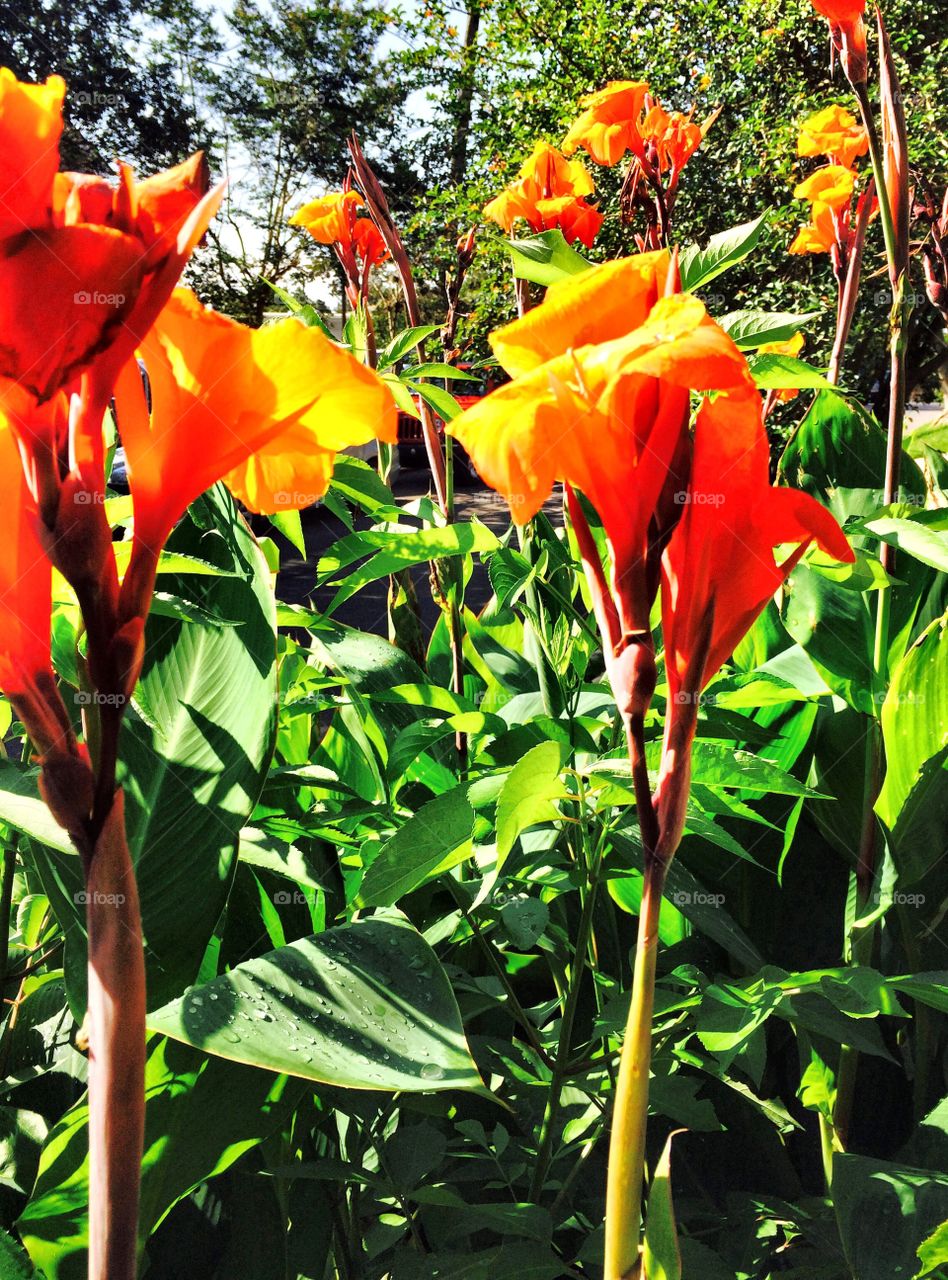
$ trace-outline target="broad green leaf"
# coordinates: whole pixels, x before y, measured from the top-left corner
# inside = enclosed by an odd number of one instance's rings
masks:
[[[379,369],[385,369],[397,362],[420,343],[439,331],[440,325],[425,325],[407,328],[396,334],[392,340],[379,354],[378,365]]]
[[[921,879],[942,856],[945,832],[948,827],[948,615],[933,623],[908,651],[896,667],[882,707],[881,720],[886,759],[886,776],[875,808],[889,831],[901,884],[907,886]]]
[[[152,1036],[149,1042],[146,1069],[146,1128],[142,1174],[139,1238],[142,1245],[177,1201],[202,1182],[222,1172],[281,1124],[300,1097],[300,1085],[285,1078],[198,1053],[190,1047]],[[50,1280],[85,1280],[88,1220],[88,1107],[84,1100],[69,1110],[51,1131],[42,1155],[36,1187],[17,1225],[30,1256]]]
[[[673,1204],[670,1171],[671,1146],[675,1133],[668,1136],[653,1173],[647,1200],[643,1255],[643,1277],[649,1280],[681,1280],[682,1266]]]
[[[835,1154],[833,1161],[832,1187],[834,1205],[843,1247],[852,1275],[858,1280],[912,1280],[918,1273],[919,1248],[948,1217],[948,1173],[917,1169],[853,1154]],[[867,1224],[884,1225],[884,1230],[867,1230]]]
[[[443,362],[429,362],[404,369],[403,376],[406,380],[424,378],[438,378],[442,379],[480,382],[478,375]]]
[[[791,356],[768,353],[755,356],[750,362],[750,369],[756,385],[764,390],[802,390],[807,389],[826,390],[831,386],[825,375],[803,361]]]
[[[388,1091],[415,1091],[483,1088],[465,1041],[458,1008],[448,980],[430,947],[406,921],[374,917],[306,938],[242,964],[148,1016],[149,1028],[230,1060],[341,1087]]]
[[[721,326],[742,350],[753,350],[765,344],[783,342],[790,339],[801,329],[820,316],[821,312],[796,313],[738,310],[728,314],[718,321]]]
[[[451,393],[436,384],[409,380],[408,385],[446,422],[453,420],[461,411],[461,407]]]
[[[945,517],[942,511],[925,511],[909,519],[885,516],[866,522],[866,529],[888,543],[943,573],[948,572],[948,530],[945,526]]]
[[[542,742],[530,750],[512,769],[500,793],[496,817],[498,862],[502,862],[508,856],[521,832],[529,827],[556,817],[558,812],[555,801],[569,794],[561,777],[562,749],[557,742]]]
[[[681,250],[680,263],[682,289],[688,292],[695,292],[748,256],[757,245],[769,215],[766,211],[756,219],[712,236],[704,249],[694,246],[688,246]]]
[[[287,539],[296,550],[305,558],[306,550],[299,510],[286,510],[272,513],[268,517],[270,521]]]
[[[692,774],[694,782],[713,789],[740,789],[749,791],[797,796],[812,796],[816,794],[813,790],[769,761],[744,750],[736,750],[728,744],[699,738],[694,744],[692,756]],[[661,749],[661,742],[648,745],[649,764],[657,764]]]
[[[26,835],[66,855],[75,855],[75,850],[65,830],[56,822],[38,791],[38,771],[21,767],[8,762],[0,762],[0,820]]]
[[[588,270],[592,265],[567,243],[561,230],[555,229],[527,238],[505,241],[512,258],[514,273],[517,278],[545,286]]]
[[[806,564],[799,564],[784,585],[781,614],[788,632],[806,652],[829,687],[853,707],[867,715],[874,712],[873,620],[865,596],[858,592],[841,589],[838,585]]]
[[[470,843],[474,821],[474,812],[468,800],[466,786],[460,786],[431,800],[405,821],[372,861],[363,877],[357,902],[361,906],[392,906],[403,896],[470,856]]]
[[[386,509],[394,507],[394,499],[391,491],[382,480],[376,470],[360,459],[339,453],[335,461],[330,489],[369,513],[375,513],[381,508]]]

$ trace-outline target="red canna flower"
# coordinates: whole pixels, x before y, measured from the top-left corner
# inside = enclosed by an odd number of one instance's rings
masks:
[[[221,199],[221,189],[206,196],[207,168],[201,153],[166,173],[137,183],[127,166],[121,165],[117,186],[87,175],[56,173],[64,86],[57,76],[42,86],[22,85],[6,71],[0,73],[0,300],[0,378],[15,381],[42,402],[95,366],[100,381],[107,383],[160,311]],[[34,323],[23,324],[26,315],[37,317]]]
[[[570,244],[578,238],[590,248],[602,224],[603,216],[583,198],[593,193],[595,184],[580,160],[568,161],[548,143],[540,141],[519,171],[517,180],[485,206],[484,214],[510,234],[517,219],[522,217],[536,233],[559,227]]]
[[[839,54],[847,77],[852,84],[865,84],[867,76],[867,44],[864,17],[866,0],[813,0],[814,7],[818,13],[828,20],[833,50]]]
[[[683,502],[683,513],[662,561],[662,625],[670,699],[662,766],[656,797],[660,831],[660,852],[673,853],[681,836],[689,781],[688,765],[701,693],[812,542],[838,561],[853,562],[854,554],[833,516],[809,495],[769,484],[769,454],[758,392],[744,386],[704,401],[697,416],[690,478]],[[773,548],[783,548],[776,559]]]
[[[8,420],[0,423],[0,689],[11,698],[25,694],[50,672],[51,568],[41,542],[36,501],[30,492],[20,462],[16,440]]]

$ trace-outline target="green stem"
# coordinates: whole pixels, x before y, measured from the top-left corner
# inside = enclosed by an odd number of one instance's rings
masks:
[[[885,178],[885,172],[881,147],[866,83],[852,85],[859,106],[863,124],[868,138],[870,159],[875,181],[887,258],[890,264],[897,262],[897,249],[895,228]]]
[[[658,941],[658,923],[667,864],[647,853],[645,868],[631,1000],[618,1076],[609,1151],[605,1228],[605,1259],[604,1280],[635,1280],[639,1273],[639,1244],[644,1174],[652,1020]]]

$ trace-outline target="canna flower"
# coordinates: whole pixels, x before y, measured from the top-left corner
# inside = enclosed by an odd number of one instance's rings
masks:
[[[802,124],[798,140],[798,156],[803,157],[826,156],[832,164],[852,168],[857,158],[867,153],[869,148],[868,136],[865,129],[847,109],[835,103],[808,117]]]
[[[681,517],[662,561],[662,623],[669,697],[662,765],[655,798],[660,830],[659,855],[673,854],[682,833],[690,774],[690,747],[695,733],[700,695],[808,548],[814,543],[835,560],[852,563],[855,555],[833,516],[809,495],[769,484],[769,454],[758,393],[743,387],[702,403],[696,419],[692,465]]]
[[[547,142],[540,141],[519,171],[517,178],[509,187],[485,206],[484,215],[510,234],[517,219],[523,218],[535,232],[540,232],[559,227],[569,243],[579,238],[587,248],[591,246],[602,224],[603,216],[583,198],[594,192],[594,182],[580,160],[569,161]]]
[[[794,197],[837,210],[850,205],[855,185],[856,174],[852,170],[837,164],[823,167],[812,174],[794,189]]]
[[[611,549],[619,631],[614,639],[647,633],[651,602],[657,590],[660,551],[682,509],[674,500],[687,468],[690,395],[752,384],[746,363],[731,339],[710,319],[701,303],[691,295],[664,297],[670,262],[668,253],[662,251],[614,261],[551,287],[543,304],[491,337],[498,361],[514,379],[449,424],[448,431],[460,440],[484,480],[507,498],[515,522],[523,524],[539,510],[557,480],[583,492],[600,515]]]
[[[790,246],[789,253],[796,255],[826,253],[832,253],[838,242],[837,223],[830,206],[813,207],[811,223],[800,229]]]
[[[644,155],[644,145],[640,127],[641,118],[649,86],[645,82],[611,81],[601,90],[581,98],[580,105],[585,109],[568,131],[562,148],[568,156],[582,146],[596,163],[612,167],[629,151],[641,159]]]
[[[829,21],[832,49],[840,55],[845,73],[852,84],[865,84],[867,75],[867,44],[864,18],[865,0],[813,0],[814,7],[819,14]]]
[[[461,441],[483,479],[507,498],[515,522],[523,523],[538,511],[557,479],[583,492],[603,522],[612,561],[612,586],[600,582],[593,593],[610,676],[622,714],[634,714],[633,676],[650,641],[649,614],[661,579],[674,694],[700,692],[813,539],[848,560],[852,555],[833,518],[808,496],[770,487],[761,401],[743,355],[695,297],[669,292],[669,255],[659,252],[611,262],[550,288],[544,303],[491,337],[494,352],[513,380],[454,420],[446,429]],[[570,502],[586,565],[596,556],[577,519],[582,510]],[[689,430],[691,393],[701,397],[693,447]],[[794,544],[778,565],[771,550],[779,543]]]
[[[289,220],[290,225],[303,227],[318,243],[335,246],[340,256],[354,254],[368,267],[382,263],[388,254],[383,238],[371,218],[358,216],[365,203],[363,197],[353,189],[317,198],[307,203]]]
[[[119,377],[115,398],[119,427],[126,451],[134,509],[136,541],[157,553],[173,525],[195,498],[222,477],[247,505],[260,512],[310,504],[324,493],[331,475],[333,454],[343,447],[377,438],[394,442],[396,411],[391,395],[376,374],[318,332],[289,319],[256,331],[204,308],[189,290],[178,289],[139,348],[150,384],[150,414],[137,361],[129,361]]]
[[[128,167],[121,164],[116,185],[95,177],[57,172],[64,84],[54,76],[43,86],[22,85],[6,71],[0,73],[0,299],[0,378],[18,383],[42,403],[95,366],[100,383],[108,382],[159,313],[219,203],[222,189],[207,194],[208,171],[201,153],[168,172],[137,183]],[[39,299],[41,321],[25,325],[22,318],[36,313]],[[102,393],[99,407],[104,410],[108,396]]]
[[[655,167],[659,173],[669,171],[677,176],[702,142],[703,129],[688,116],[676,111],[668,113],[657,103],[648,109],[642,122],[641,133],[647,147],[652,148],[655,158]]]

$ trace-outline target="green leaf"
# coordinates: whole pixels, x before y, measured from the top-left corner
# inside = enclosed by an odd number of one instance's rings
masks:
[[[825,390],[832,387],[825,376],[805,362],[791,356],[768,353],[753,357],[750,362],[751,373],[758,388],[768,390],[799,390],[808,389]]]
[[[436,384],[413,381],[407,383],[445,422],[449,422],[459,415],[461,411],[461,407],[451,393]]]
[[[588,270],[592,265],[567,243],[561,229],[553,229],[528,238],[510,240],[505,242],[511,255],[515,277],[545,286]]]
[[[692,757],[693,782],[715,789],[739,789],[756,792],[801,796],[813,796],[817,794],[804,784],[769,761],[747,751],[737,750],[725,743],[700,738],[694,742]],[[648,747],[649,762],[657,765],[662,743],[656,742]]]
[[[900,549],[925,564],[943,573],[948,572],[948,531],[945,527],[945,513],[941,511],[924,511],[910,518],[901,518],[894,516],[885,516],[865,522],[865,528],[884,541]]]
[[[146,1069],[146,1128],[142,1172],[139,1238],[141,1245],[177,1202],[204,1181],[226,1170],[244,1153],[270,1135],[300,1099],[300,1087],[295,1082],[195,1052],[192,1048],[154,1036],[149,1042]],[[88,1220],[88,1107],[85,1100],[70,1109],[49,1133],[34,1191],[17,1225],[31,1257],[50,1280],[85,1280]]]
[[[405,920],[374,917],[303,939],[242,964],[148,1016],[149,1028],[227,1059],[342,1087],[389,1091],[415,1091],[484,1088],[467,1047],[455,998],[442,968],[428,944]]]
[[[719,233],[711,237],[706,248],[702,249],[697,246],[688,246],[681,250],[680,261],[682,289],[687,292],[695,292],[744,259],[754,250],[761,236],[770,212],[765,212],[756,219]]]
[[[279,530],[302,556],[306,558],[306,549],[299,510],[286,510],[278,512],[271,513],[268,518],[275,528]]]
[[[470,843],[475,815],[467,797],[467,786],[459,786],[427,802],[404,823],[373,860],[364,875],[357,901],[358,906],[392,906],[402,897],[470,856]]]
[[[5,1280],[41,1280],[28,1256],[19,1243],[5,1231],[0,1228],[0,1275]]]
[[[671,1146],[675,1133],[671,1133],[668,1137],[653,1174],[647,1201],[643,1256],[643,1276],[651,1280],[681,1280],[682,1268],[672,1196],[670,1169]]]
[[[38,792],[38,770],[26,769],[8,762],[0,762],[0,820],[26,835],[66,855],[75,855],[76,851],[64,829],[58,825]]]
[[[505,782],[498,798],[496,822],[498,863],[502,862],[508,856],[521,832],[531,826],[558,817],[555,801],[569,794],[560,775],[562,764],[562,749],[559,743],[548,741],[533,747],[512,769]]]
[[[917,1273],[920,1247],[948,1217],[948,1174],[918,1169],[853,1154],[835,1154],[833,1161],[832,1184],[834,1205],[843,1247],[852,1275],[858,1280],[913,1280]],[[867,1230],[867,1224],[876,1224],[884,1229]]]
[[[411,350],[432,335],[439,331],[440,325],[425,325],[406,328],[399,332],[385,348],[379,353],[378,368],[383,370],[396,363]]]
[[[924,1280],[936,1273],[941,1277],[948,1269],[948,1220],[946,1220],[928,1237],[920,1244],[917,1253],[921,1265],[913,1280]]]
[[[930,625],[896,666],[882,707],[881,720],[887,766],[885,779],[875,809],[891,835],[893,857],[903,886],[918,882],[942,856],[944,831],[948,828],[948,614]]]
[[[406,368],[403,373],[403,377],[407,379],[432,378],[480,382],[479,376],[446,363],[430,362]]]
[[[739,310],[727,314],[718,322],[741,350],[753,350],[765,344],[787,341],[808,324],[820,316],[821,312],[794,313]]]

